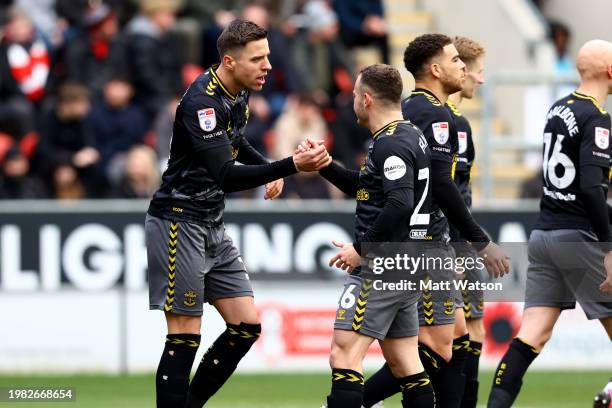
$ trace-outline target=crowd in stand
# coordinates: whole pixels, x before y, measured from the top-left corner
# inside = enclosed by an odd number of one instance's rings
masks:
[[[352,108],[352,83],[359,67],[354,51],[367,45],[377,53],[379,61],[388,61],[387,35],[381,0],[302,0],[234,1],[222,0],[0,0],[0,199],[149,198],[157,188],[168,157],[174,112],[181,95],[194,78],[217,61],[216,39],[225,26],[237,16],[253,21],[267,29],[273,69],[262,92],[252,94],[247,137],[254,146],[272,159],[290,155],[298,142],[306,137],[325,139],[332,156],[355,169],[360,162],[370,133],[358,127]],[[284,198],[327,198],[339,195],[320,178],[305,175],[286,180]],[[252,196],[258,192],[249,192],[241,196]]]

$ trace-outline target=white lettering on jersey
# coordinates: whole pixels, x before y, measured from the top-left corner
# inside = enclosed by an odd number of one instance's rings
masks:
[[[448,122],[438,122],[432,124],[432,128],[434,137],[436,141],[440,144],[445,145],[449,138],[449,126]]]
[[[396,180],[402,177],[406,174],[406,166],[403,160],[396,156],[390,156],[385,160],[384,165],[384,173],[385,177],[389,180]]]
[[[198,118],[201,129],[208,132],[212,131],[216,126],[216,116],[214,108],[206,108],[197,111]]]
[[[569,107],[560,105],[552,108],[549,112],[547,116],[547,120],[549,120],[555,116],[561,118],[564,122],[568,130],[570,138],[571,137],[579,133],[579,131],[574,113]]]

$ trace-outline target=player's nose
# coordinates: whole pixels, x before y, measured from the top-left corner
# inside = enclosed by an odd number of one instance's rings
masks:
[[[270,71],[272,68],[272,66],[269,60],[266,59],[264,63],[264,65],[263,70],[268,71]]]

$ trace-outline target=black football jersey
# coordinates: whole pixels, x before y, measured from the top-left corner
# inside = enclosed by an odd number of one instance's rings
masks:
[[[575,92],[556,102],[548,112],[543,139],[543,190],[540,205],[540,214],[535,228],[547,230],[554,229],[578,229],[593,230],[581,196],[581,169],[585,166],[597,166],[602,168],[601,179],[591,181],[595,185],[600,183],[607,193],[608,183],[608,175],[612,150],[610,144],[610,134],[611,122],[609,114],[599,107],[595,98]]]
[[[457,133],[453,117],[446,107],[429,91],[416,88],[411,95],[402,102],[402,110],[403,116],[419,128],[423,133],[431,150],[431,160],[443,161],[454,167],[456,165],[458,146]],[[435,198],[432,197],[430,226],[427,235],[435,241],[449,242],[449,231],[448,222]],[[433,173],[432,178],[437,177]]]
[[[187,221],[199,223],[220,223],[223,217],[224,205],[224,192],[215,180],[211,176],[199,157],[208,150],[224,146],[231,150],[233,159],[236,159],[249,115],[248,106],[249,92],[245,89],[234,96],[227,90],[215,72],[216,66],[213,66],[195,80],[186,91],[177,107],[167,168],[162,177],[161,187],[154,195],[149,207],[149,214],[162,218],[183,219]]]
[[[376,132],[369,147],[365,161],[360,170],[358,184],[355,229],[355,241],[357,241],[370,229],[385,206],[385,194],[395,189],[402,188],[411,188],[414,193],[414,206],[413,213],[405,226],[398,226],[394,236],[385,237],[387,242],[404,242],[429,239],[427,234],[430,216],[431,195],[430,180],[430,152],[425,138],[420,131],[408,121],[394,121]]]
[[[472,130],[468,120],[449,99],[446,104],[448,110],[454,118],[457,135],[458,144],[457,161],[454,172],[454,181],[467,207],[471,209],[472,203],[471,175],[475,156],[475,150],[472,135]],[[450,224],[450,235],[452,241],[466,241],[460,235],[459,231]]]

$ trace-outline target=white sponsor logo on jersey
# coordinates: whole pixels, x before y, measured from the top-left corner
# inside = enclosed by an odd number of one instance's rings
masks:
[[[406,174],[406,166],[403,160],[396,156],[390,156],[385,160],[384,165],[384,173],[385,177],[389,180],[396,180],[400,178]]]
[[[216,116],[214,108],[208,108],[202,109],[197,111],[198,118],[201,129],[208,132],[213,130],[216,126]]]
[[[425,229],[416,229],[410,231],[410,238],[413,239],[423,240],[427,238],[427,230]]]
[[[610,133],[609,129],[604,128],[600,127],[596,127],[595,130],[595,144],[601,149],[607,149],[609,146],[609,139]]]
[[[467,138],[467,132],[458,132],[458,153],[461,154],[465,153],[467,149],[467,143],[468,145]]]
[[[449,138],[449,126],[448,122],[437,122],[439,123],[434,123],[432,124],[433,134],[436,141],[440,144],[446,144]]]

